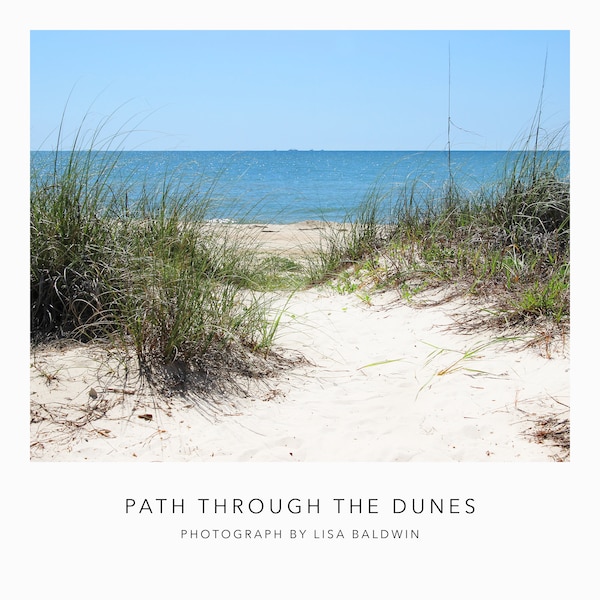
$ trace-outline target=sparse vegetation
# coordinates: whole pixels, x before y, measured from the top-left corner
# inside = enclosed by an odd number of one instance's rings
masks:
[[[494,186],[486,186],[474,193],[463,191],[451,180],[445,188],[428,196],[418,195],[414,184],[399,194],[391,217],[384,221],[379,218],[378,203],[389,204],[389,197],[372,195],[367,197],[357,216],[344,227],[332,223],[326,243],[318,254],[311,280],[317,282],[337,277],[340,286],[347,288],[349,273],[362,273],[363,279],[378,289],[397,288],[405,299],[411,299],[424,290],[442,286],[451,286],[459,292],[485,299],[492,306],[489,315],[502,324],[522,324],[540,318],[564,327],[569,319],[570,233],[570,188],[567,165],[563,164],[564,154],[552,149],[540,150],[537,135],[534,148],[526,148],[506,166],[504,177]]]

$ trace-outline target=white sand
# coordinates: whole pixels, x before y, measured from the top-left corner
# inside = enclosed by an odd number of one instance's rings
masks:
[[[31,380],[32,421],[31,428],[31,459],[37,461],[536,461],[568,460],[568,453],[549,442],[534,441],[530,434],[539,419],[551,415],[563,420],[569,416],[569,363],[568,338],[548,347],[543,342],[526,347],[527,335],[512,343],[497,342],[498,333],[487,331],[462,334],[453,326],[459,316],[476,309],[453,302],[421,308],[404,304],[391,292],[375,296],[370,306],[354,294],[342,295],[326,288],[297,293],[288,305],[276,345],[290,356],[303,355],[308,361],[253,387],[248,397],[225,396],[198,404],[179,398],[155,399],[147,391],[112,376],[102,352],[74,347],[60,352],[36,352],[32,357]]]

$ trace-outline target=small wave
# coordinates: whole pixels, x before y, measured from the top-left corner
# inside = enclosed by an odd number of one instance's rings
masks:
[[[233,219],[227,218],[213,218],[207,220],[207,223],[226,224],[233,224],[237,222]]]

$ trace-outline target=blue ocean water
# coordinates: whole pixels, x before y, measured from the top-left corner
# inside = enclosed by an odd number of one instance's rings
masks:
[[[144,189],[151,194],[167,185],[172,190],[183,190],[188,186],[203,190],[213,198],[208,218],[230,220],[235,222],[290,223],[313,219],[339,221],[348,218],[365,197],[375,191],[381,196],[383,211],[386,205],[393,206],[399,194],[414,189],[417,197],[439,193],[449,181],[450,175],[463,190],[472,192],[499,181],[510,164],[523,156],[522,152],[490,151],[454,151],[449,155],[444,151],[259,151],[237,152],[215,151],[127,151],[113,154],[115,162],[110,171],[111,186],[118,190],[123,183],[127,187],[129,201],[134,202]],[[70,152],[31,152],[31,169],[37,178],[53,170],[57,161],[60,169],[69,160]],[[568,176],[569,152],[559,152],[564,162],[564,175]],[[98,153],[98,165],[107,163],[106,153]]]

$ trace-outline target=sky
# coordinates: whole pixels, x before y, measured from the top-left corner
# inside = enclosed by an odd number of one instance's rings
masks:
[[[570,38],[568,30],[272,30],[33,30],[30,34],[30,143],[32,151],[72,145],[76,133],[97,145],[105,139],[128,150],[445,150],[449,143],[454,150],[506,150],[522,141],[533,123],[541,99],[541,126],[552,136],[568,127],[570,119]]]

